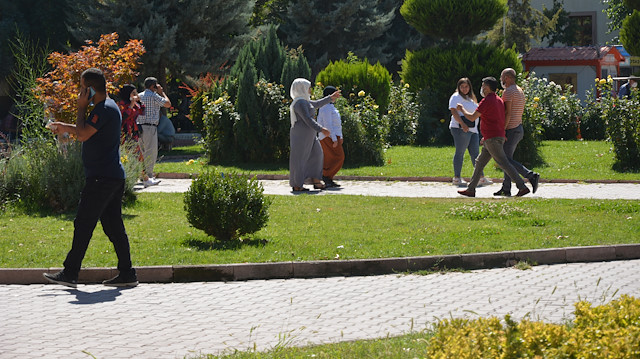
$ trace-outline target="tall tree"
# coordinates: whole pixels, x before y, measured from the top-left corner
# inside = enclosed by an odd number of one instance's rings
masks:
[[[549,46],[554,46],[555,44],[574,45],[578,44],[578,39],[576,35],[579,29],[575,21],[571,21],[569,14],[564,8],[564,4],[563,0],[554,0],[552,8],[548,9],[543,6],[543,13],[546,17],[551,19],[555,16],[557,16],[557,20],[555,28],[543,36],[541,40],[547,40]]]
[[[389,63],[392,54],[375,42],[381,40],[391,26],[398,4],[398,0],[292,0],[288,7],[285,20],[279,30],[281,37],[289,47],[296,48],[301,45],[312,68],[312,72],[316,73],[330,61],[345,58],[350,50],[360,58],[367,58],[373,62]]]
[[[162,81],[166,70],[175,77],[198,74],[215,71],[221,64],[233,59],[242,43],[250,37],[251,31],[247,24],[256,0],[130,0],[126,1],[110,0],[74,0],[73,5],[76,15],[70,28],[72,34],[77,40],[96,39],[103,33],[118,32],[123,42],[129,39],[142,39],[147,52],[142,58],[143,66],[140,73],[145,76],[156,76]]]
[[[508,0],[507,4],[509,9],[506,16],[493,27],[486,37],[494,44],[503,44],[505,48],[510,48],[514,46],[516,51],[520,53],[527,52],[531,47],[532,41],[540,42],[542,38],[555,28],[559,17],[559,10],[549,17],[543,12],[532,7],[529,0]]]
[[[66,25],[69,9],[67,0],[52,1],[48,0],[23,0],[19,1],[0,1],[0,48],[0,80],[10,73],[13,66],[13,56],[9,47],[10,40],[16,37],[18,31],[27,39],[42,46],[46,46],[50,49],[56,51],[64,50],[70,38]]]
[[[632,14],[632,10],[625,5],[624,0],[602,0],[603,5],[604,3],[608,7],[602,11],[608,16],[609,22],[607,23],[608,29],[608,34],[619,30],[622,26],[622,21],[628,16]],[[611,42],[617,43],[619,42],[619,38],[617,35]]]

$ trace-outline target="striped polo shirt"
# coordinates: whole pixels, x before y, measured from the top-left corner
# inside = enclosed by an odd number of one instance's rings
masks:
[[[514,84],[505,89],[503,93],[502,98],[505,104],[510,101],[511,103],[511,114],[510,118],[504,120],[509,122],[506,126],[506,129],[512,129],[522,124],[522,116],[524,111],[525,105],[525,96],[523,91],[518,85]]]

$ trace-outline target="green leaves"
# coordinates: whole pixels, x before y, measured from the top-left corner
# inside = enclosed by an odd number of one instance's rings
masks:
[[[484,31],[491,29],[495,23],[505,15],[508,9],[505,0],[406,0],[399,11],[409,24],[425,35],[446,39],[452,42],[473,37]]]
[[[634,10],[632,14],[625,19],[622,23],[622,27],[620,30],[620,39],[626,50],[632,55],[636,56],[640,56],[640,11]]]

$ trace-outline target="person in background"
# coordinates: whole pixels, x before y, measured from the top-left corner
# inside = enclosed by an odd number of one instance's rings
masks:
[[[482,171],[491,158],[514,180],[519,190],[516,196],[524,196],[530,192],[519,175],[510,163],[504,152],[503,146],[505,141],[505,109],[503,101],[496,93],[498,82],[494,77],[485,77],[482,81],[481,94],[484,98],[479,104],[475,112],[471,113],[465,110],[462,104],[457,104],[457,109],[462,112],[464,116],[473,122],[482,115],[482,122],[481,133],[483,137],[481,143],[483,146],[482,150],[476,161],[473,176],[466,189],[458,192],[459,194],[470,197],[475,197],[475,190],[480,179]]]
[[[142,162],[143,159],[142,154],[138,143],[139,139],[139,128],[137,124],[137,119],[139,115],[144,113],[145,106],[141,104],[135,85],[127,84],[120,89],[119,95],[120,99],[118,103],[122,117],[122,138],[121,143],[124,144],[128,141],[136,144],[136,152]],[[143,174],[143,180],[148,180],[148,178],[144,178]]]
[[[638,82],[637,84],[639,78],[634,76],[630,76],[632,77],[629,77],[627,83],[621,86],[618,93],[618,97],[621,99],[623,98],[627,98],[631,96],[631,90],[637,88]]]
[[[461,103],[468,112],[473,113],[477,107],[477,99],[474,93],[470,79],[465,77],[458,80],[456,90],[451,96],[449,100],[449,107],[451,114],[449,128],[454,140],[455,152],[453,159],[454,176],[452,181],[453,185],[460,186],[464,185],[461,175],[463,164],[465,151],[468,151],[474,168],[479,152],[479,136],[478,129],[480,120],[470,121],[456,108],[458,103]],[[478,186],[490,185],[492,182],[484,177],[483,172]]]
[[[144,163],[144,168],[147,179],[142,181],[145,187],[156,185],[160,182],[154,178],[153,173],[154,165],[157,160],[158,150],[158,133],[157,129],[160,117],[160,109],[163,107],[167,108],[171,107],[171,102],[164,92],[162,87],[154,77],[147,77],[144,82],[145,90],[140,96],[140,100],[145,107],[145,113],[139,115],[137,122],[141,127],[142,132],[139,142],[142,151]]]
[[[46,126],[55,134],[72,133],[82,144],[82,159],[86,180],[81,196],[75,220],[72,246],[64,262],[64,269],[56,273],[42,273],[48,281],[74,288],[76,287],[81,265],[97,222],[100,221],[104,232],[113,244],[118,260],[119,275],[102,283],[107,286],[132,287],[138,284],[136,272],[132,266],[129,241],[122,218],[122,200],[125,188],[125,172],[120,160],[121,114],[117,105],[106,93],[106,80],[101,70],[94,68],[90,68],[81,74],[81,90],[77,102],[77,115],[76,124],[69,124],[62,122],[52,122]],[[90,102],[96,104],[87,118],[86,113]]]
[[[525,97],[524,92],[516,83],[517,76],[515,70],[511,68],[505,68],[501,74],[501,84],[504,89],[502,97],[505,107],[505,130],[506,140],[503,147],[505,153],[511,164],[519,174],[528,179],[532,187],[533,194],[537,192],[540,176],[538,173],[531,171],[519,162],[513,159],[514,154],[517,146],[524,136],[524,129],[522,123],[522,118],[525,107]],[[511,196],[511,177],[505,172],[501,189],[493,194],[495,196]]]
[[[290,95],[293,101],[290,107],[290,118],[291,122],[290,135],[290,155],[289,166],[290,170],[289,181],[294,192],[309,191],[303,187],[306,178],[310,178],[315,189],[325,189],[325,185],[320,181],[323,165],[323,153],[317,135],[320,131],[326,136],[331,136],[330,131],[318,124],[312,115],[312,109],[319,108],[329,103],[333,99],[337,99],[340,95],[340,91],[336,91],[330,96],[314,101],[310,100],[311,88],[311,82],[303,78],[298,78],[293,81],[290,90]]]
[[[334,104],[335,100],[332,98],[330,103],[320,108],[318,115],[318,123],[329,130],[332,135],[326,136],[321,131],[318,136],[323,152],[324,157],[322,178],[327,188],[341,186],[334,181],[335,174],[341,169],[345,159],[343,147],[343,138],[341,120],[340,115]],[[338,90],[332,86],[327,86],[323,91],[323,96],[328,97]]]

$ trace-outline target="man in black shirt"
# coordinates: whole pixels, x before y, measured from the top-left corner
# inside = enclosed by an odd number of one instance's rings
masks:
[[[72,246],[64,262],[64,270],[53,274],[44,272],[43,276],[51,282],[75,288],[82,262],[94,230],[99,219],[105,233],[114,246],[118,261],[119,275],[102,283],[105,285],[123,287],[132,287],[138,284],[136,273],[131,262],[129,241],[122,219],[122,201],[125,185],[125,172],[120,160],[119,150],[121,126],[121,113],[116,103],[106,95],[106,80],[103,73],[98,69],[92,68],[83,72],[81,79],[81,89],[77,103],[77,117],[75,125],[61,122],[54,122],[49,125],[50,130],[56,134],[68,132],[74,135],[82,144],[82,160],[86,179],[86,183],[82,191],[77,213],[74,223],[74,232]],[[85,119],[87,108],[91,102],[96,105]]]

